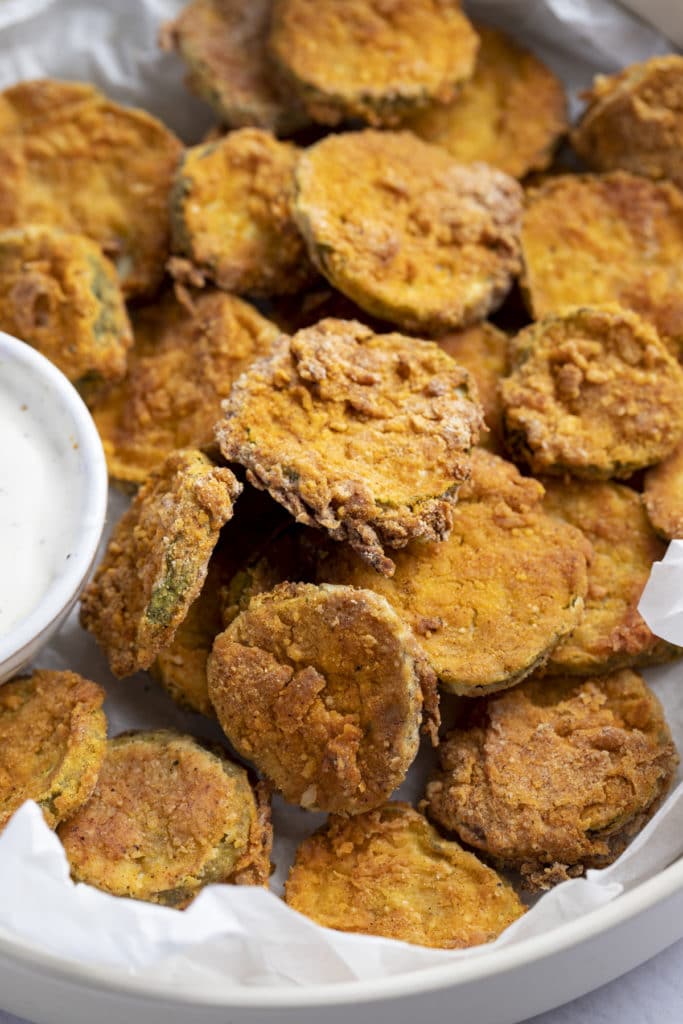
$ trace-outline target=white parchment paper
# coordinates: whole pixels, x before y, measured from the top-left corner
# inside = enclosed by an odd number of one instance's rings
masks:
[[[679,785],[653,820],[612,867],[560,885],[542,898],[493,945],[460,952],[435,951],[372,937],[342,934],[323,929],[288,908],[278,897],[297,843],[324,819],[274,801],[276,871],[272,892],[218,885],[204,890],[185,913],[120,899],[72,882],[61,846],[34,805],[26,803],[0,837],[0,875],[5,881],[0,909],[0,935],[84,964],[114,967],[149,979],[163,979],[171,991],[176,977],[186,986],[196,979],[218,995],[234,986],[333,984],[419,970],[428,966],[489,954],[491,950],[549,930],[605,904],[683,855],[683,786]],[[0,5],[0,89],[25,77],[48,76],[92,81],[120,102],[140,105],[161,117],[188,142],[199,138],[214,118],[182,88],[183,68],[175,56],[160,54],[155,43],[159,25],[180,10],[183,0],[4,0]],[[652,28],[607,0],[480,0],[466,5],[474,17],[505,28],[540,54],[566,82],[575,111],[577,90],[589,86],[593,75],[672,49],[670,44]],[[40,654],[38,666],[75,669],[105,686],[111,734],[130,728],[173,727],[212,739],[220,738],[218,727],[207,719],[182,713],[144,674],[120,682],[113,679],[92,639],[80,630],[74,613],[54,643]],[[674,542],[665,561],[656,568],[641,607],[653,631],[683,645],[683,542]],[[664,703],[677,744],[683,751],[683,666],[682,662],[645,673]],[[419,795],[434,754],[423,750],[399,796],[411,799]],[[109,526],[116,521],[126,501],[116,492],[110,498]]]

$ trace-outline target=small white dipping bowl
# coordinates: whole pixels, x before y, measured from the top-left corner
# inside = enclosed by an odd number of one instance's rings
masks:
[[[51,362],[30,346],[0,331],[0,393],[3,402],[9,393],[14,407],[24,409],[31,418],[34,433],[43,434],[47,450],[60,466],[54,505],[54,534],[47,537],[46,549],[51,552],[51,576],[33,604],[0,637],[0,682],[6,681],[33,658],[39,649],[60,626],[74,605],[95,559],[105,520],[108,487],[106,461],[98,433],[88,410],[75,388]],[[11,588],[7,567],[0,564],[6,588]],[[11,574],[16,579],[22,565],[15,565]],[[26,472],[26,487],[31,488],[31,476]],[[0,437],[0,446],[9,441]]]

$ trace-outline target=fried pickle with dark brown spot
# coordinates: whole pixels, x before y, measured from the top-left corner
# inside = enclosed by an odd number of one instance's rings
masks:
[[[683,442],[663,462],[649,470],[645,477],[643,496],[646,511],[652,525],[659,534],[670,539],[683,537]]]
[[[484,413],[484,421],[488,430],[479,441],[480,445],[499,454],[503,454],[502,407],[499,392],[499,383],[508,372],[508,336],[492,324],[484,322],[460,331],[438,337],[436,341],[442,349],[469,372],[475,381]]]

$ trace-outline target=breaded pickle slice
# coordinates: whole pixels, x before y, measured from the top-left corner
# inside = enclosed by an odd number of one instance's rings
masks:
[[[376,335],[358,322],[328,319],[277,342],[272,356],[253,365],[235,384],[216,435],[225,459],[245,465],[249,482],[267,491],[301,523],[326,529],[335,540],[347,540],[377,570],[390,575],[393,565],[383,548],[404,546],[411,538],[441,539],[449,533],[451,508],[458,487],[469,474],[469,450],[477,440],[482,415],[468,374],[435,345],[394,334]]]
[[[434,948],[459,949],[493,941],[505,928],[524,913],[525,908],[510,885],[455,842],[443,839],[424,817],[405,803],[391,802],[378,809],[349,819],[334,818],[300,845],[286,885],[286,903],[323,926],[343,931],[378,935]]]
[[[586,565],[589,548],[579,531],[555,520],[541,508],[542,488],[536,481],[521,477],[515,466],[481,449],[474,451],[472,480],[461,489],[459,500],[453,511],[453,527],[449,538],[441,543],[414,542],[395,554],[396,571],[391,579],[383,578],[364,565],[349,549],[335,545],[318,562],[319,579],[373,590],[384,597],[412,629],[444,689],[467,697],[512,686],[545,662],[552,650],[580,621],[587,584]]]
[[[267,355],[280,331],[247,303],[218,290],[208,288],[178,299],[169,291],[154,303],[131,310],[135,343],[129,354],[126,379],[94,394],[89,403],[105,449],[110,475],[117,480],[139,485],[175,449],[203,446],[212,441],[214,424],[221,417],[221,403],[229,394],[234,380],[257,359]]]
[[[340,814],[356,814],[379,806],[400,785],[417,753],[424,706],[433,731],[438,720],[435,679],[410,631],[384,599],[372,593],[347,587],[284,584],[256,597],[216,640],[208,664],[209,693],[220,723],[234,748],[277,786],[289,803]]]
[[[554,649],[546,670],[554,674],[583,674],[612,671],[623,666],[647,665],[670,660],[680,649],[653,635],[636,609],[653,562],[663,557],[665,546],[650,526],[639,496],[629,488],[612,482],[547,481],[544,503],[548,512],[561,518],[583,532],[593,549],[588,575],[588,591],[585,598],[584,615],[570,636]]]
[[[293,144],[279,141],[270,133],[257,128],[244,128],[229,133],[223,139],[187,149],[177,171],[170,201],[173,250],[191,262],[188,269],[182,260],[171,260],[170,269],[176,275],[209,279],[227,291],[263,296],[296,292],[314,277],[314,271],[307,257],[306,246],[293,217],[294,169],[299,151]]]
[[[519,179],[531,171],[541,171],[549,166],[558,140],[567,128],[566,99],[562,83],[540,60],[500,30],[477,24],[481,44],[473,77],[462,86],[453,100],[446,105],[435,104],[406,122],[405,126],[427,141],[442,147],[462,162],[484,161]]]
[[[208,103],[223,123],[232,127],[255,126],[268,129],[278,134],[287,134],[307,125],[309,118],[290,90],[286,93],[279,88],[266,45],[273,0],[192,0],[182,10],[176,19],[162,27],[161,48],[177,50],[190,71],[185,81],[189,89]]]
[[[589,104],[571,136],[572,145],[589,166],[599,171],[609,171],[621,168],[630,172],[654,179],[668,179],[683,188],[683,56],[670,54],[632,65],[614,75],[597,75],[592,88],[584,95]]]
[[[232,516],[234,500],[243,489],[229,469],[217,467],[198,450],[186,449],[174,453],[147,479],[114,529],[103,559],[81,598],[81,624],[92,633],[106,654],[113,674],[123,677],[150,666],[157,654],[171,643],[177,629],[203,585],[210,556],[217,542],[220,529]]]
[[[297,163],[295,216],[308,245],[310,258],[333,285],[368,312],[408,329],[435,333],[461,327],[483,319],[502,302],[520,268],[518,235],[521,215],[521,188],[513,178],[484,164],[464,165],[456,162],[445,150],[419,140],[410,132],[383,132],[367,130],[329,136],[304,152]]]
[[[37,670],[30,676],[17,678],[0,687],[0,831],[5,826],[14,812],[27,800],[33,800],[39,805],[50,828],[76,812],[92,793],[105,755],[107,725],[102,706],[105,694],[98,685],[72,672]]]
[[[83,234],[95,241],[115,265],[126,297],[154,291],[161,281],[169,246],[168,197],[175,168],[182,150],[181,143],[160,121],[143,111],[114,104],[89,84],[43,80],[21,82],[0,93],[0,228],[21,226],[33,222]]]
[[[261,792],[252,790],[246,771],[229,760],[220,750],[208,750],[191,737],[165,730],[124,734],[110,741],[95,792],[85,806],[58,829],[75,879],[113,894],[178,908],[186,907],[204,886],[214,883],[267,885],[270,868],[269,856],[272,843],[269,808]]]
[[[659,534],[670,539],[683,537],[683,442],[660,464],[650,469],[645,476],[643,497],[646,511],[652,525]]]
[[[679,349],[683,344],[683,193],[668,182],[657,183],[619,171],[603,175],[562,175],[549,179],[528,193],[521,235],[524,270],[521,282],[531,312],[536,319],[570,306],[617,304],[634,311],[654,325],[664,340],[670,339]]]
[[[683,371],[652,326],[634,314],[615,306],[604,308],[579,308],[548,316],[518,333],[510,342],[510,375],[500,385],[506,444],[517,460],[527,463],[535,473],[568,473],[589,479],[628,478],[635,470],[658,462],[672,451],[683,435]]]
[[[428,816],[503,869],[519,870],[528,889],[546,889],[591,867],[598,868],[612,863],[656,811],[672,782],[679,759],[660,703],[637,673],[624,669],[611,675],[581,680],[561,678],[526,681],[518,688],[472,704],[466,725],[451,732],[440,748],[440,770],[426,788]]]
[[[499,383],[508,372],[508,336],[489,322],[483,322],[468,328],[441,336],[436,340],[440,347],[471,374],[477,386],[480,401],[483,407],[485,424],[489,431],[480,438],[480,445],[502,455],[503,438],[502,427],[502,406],[499,393]]]

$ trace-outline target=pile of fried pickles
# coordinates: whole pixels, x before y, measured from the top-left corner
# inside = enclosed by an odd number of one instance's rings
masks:
[[[102,688],[72,672],[40,670],[0,688],[0,828],[26,798],[36,800],[64,845],[74,878],[111,893],[182,909],[210,882],[268,886],[272,852],[271,796],[330,817],[300,845],[286,883],[285,902],[322,925],[446,949],[490,942],[525,911],[520,891],[539,891],[613,861],[661,805],[674,779],[679,759],[660,703],[638,672],[683,653],[652,634],[636,608],[651,567],[683,526],[683,59],[665,55],[595,80],[579,122],[569,130],[563,85],[536,57],[498,29],[471,23],[456,0],[196,0],[160,31],[160,44],[187,67],[187,87],[213,107],[218,125],[201,144],[187,148],[151,114],[117,105],[87,83],[24,81],[0,94],[0,326],[46,354],[81,389],[101,434],[112,480],[134,494],[81,601],[81,624],[95,637],[118,678],[146,670],[183,707],[218,720],[230,749],[165,729],[107,737]],[[422,743],[439,749],[418,806],[390,799],[405,779]]]

